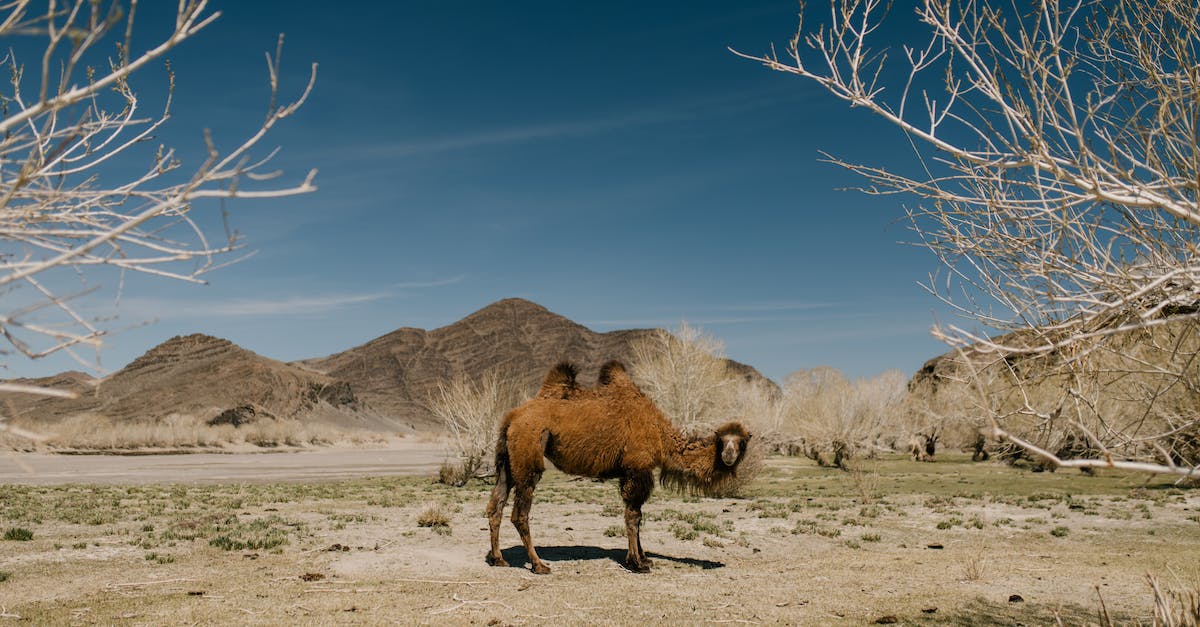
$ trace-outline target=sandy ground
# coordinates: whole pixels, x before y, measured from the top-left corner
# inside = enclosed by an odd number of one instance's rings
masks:
[[[56,485],[76,483],[100,484],[209,483],[293,481],[300,482],[371,476],[432,475],[447,457],[447,451],[441,442],[393,439],[377,448],[329,448],[251,453],[241,452],[227,453],[109,455],[68,455],[41,453],[0,452],[0,484],[37,485]]]

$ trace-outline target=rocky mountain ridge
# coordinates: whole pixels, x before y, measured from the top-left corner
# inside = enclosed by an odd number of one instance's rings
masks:
[[[657,332],[649,328],[598,333],[527,300],[513,298],[498,301],[450,325],[431,330],[403,327],[348,350],[328,356],[286,363],[253,353],[227,340],[202,334],[174,337],[146,352],[121,370],[99,381],[77,371],[21,382],[75,391],[80,395],[74,399],[44,398],[21,394],[0,394],[0,407],[6,407],[9,417],[38,421],[53,421],[80,414],[100,415],[115,421],[137,420],[154,421],[174,415],[190,415],[209,422],[241,422],[266,418],[333,421],[344,427],[358,424],[378,429],[408,428],[426,430],[439,428],[425,405],[440,383],[458,375],[477,379],[493,369],[520,379],[520,383],[533,389],[547,369],[563,359],[579,364],[583,377],[594,377],[602,363],[611,359],[630,360],[633,344]],[[767,380],[752,367],[729,360],[730,370],[751,379]]]

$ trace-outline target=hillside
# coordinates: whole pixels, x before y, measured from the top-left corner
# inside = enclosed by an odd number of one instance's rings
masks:
[[[156,421],[172,415],[190,416],[201,420],[248,421],[258,417],[301,419],[328,418],[337,413],[353,412],[361,407],[349,386],[332,378],[258,355],[226,340],[201,334],[173,337],[153,348],[116,373],[98,382],[74,372],[25,382],[79,392],[80,396],[74,399],[39,398],[13,394],[7,399],[12,417],[51,422],[76,415],[100,415],[117,422],[134,421]]]
[[[437,388],[438,381],[447,381],[459,374],[475,379],[496,368],[522,378],[523,383],[533,389],[550,367],[562,360],[570,360],[580,366],[582,381],[593,381],[602,363],[612,359],[630,360],[632,343],[654,334],[653,329],[635,329],[598,333],[527,300],[512,298],[496,302],[450,325],[429,331],[413,328],[402,328],[341,353],[300,362],[304,366],[348,382],[359,396],[381,412],[411,421],[417,426],[431,426],[433,419],[422,405]],[[756,369],[730,360],[729,367],[746,378],[765,380]]]

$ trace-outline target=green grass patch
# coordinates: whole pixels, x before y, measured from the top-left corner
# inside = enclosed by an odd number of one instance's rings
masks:
[[[7,541],[30,541],[33,539],[34,535],[32,531],[28,529],[17,527],[7,529],[3,535],[3,539]]]

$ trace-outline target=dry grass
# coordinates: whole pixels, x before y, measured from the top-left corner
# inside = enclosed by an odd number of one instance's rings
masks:
[[[219,448],[227,445],[244,444],[270,448],[285,446],[292,447],[325,445],[348,438],[363,439],[361,435],[348,434],[328,425],[281,419],[268,419],[238,426],[226,425],[209,426],[202,420],[193,416],[173,415],[159,421],[132,421],[118,422],[103,416],[88,415],[71,417],[51,425],[26,425],[18,421],[13,421],[18,425],[42,435],[45,439],[35,444],[39,448],[99,451],[114,451],[144,449],[194,449]],[[30,448],[32,444],[27,440],[6,442],[15,447]]]
[[[448,527],[450,524],[450,517],[441,506],[431,506],[422,511],[417,518],[418,527]]]
[[[1185,586],[1183,590],[1165,586],[1154,575],[1148,575],[1147,580],[1153,592],[1154,598],[1154,627],[1197,627],[1200,623],[1200,586],[1193,586],[1189,589]]]

